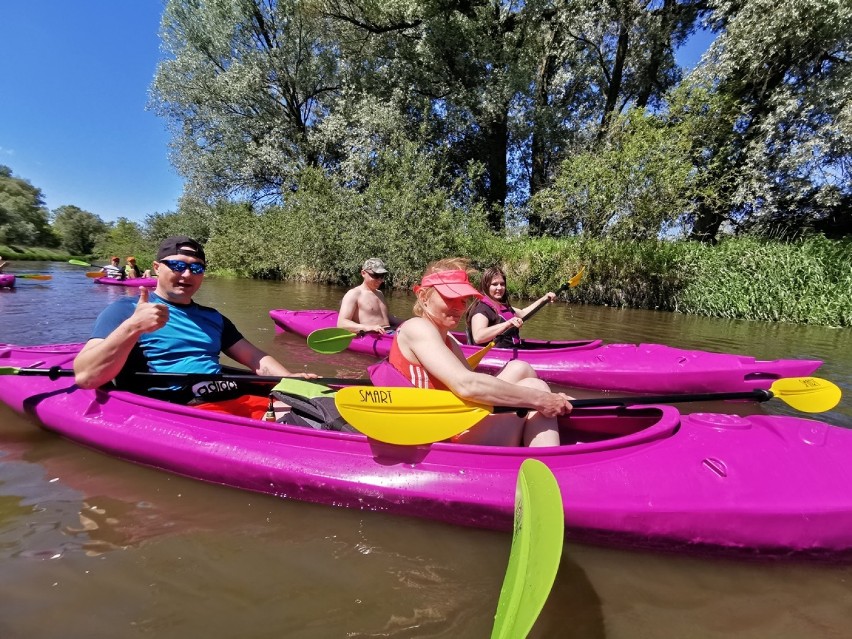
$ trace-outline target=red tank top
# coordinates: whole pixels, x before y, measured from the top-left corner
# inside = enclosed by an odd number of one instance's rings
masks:
[[[397,339],[398,333],[393,338],[390,352],[388,358],[389,363],[415,387],[442,390],[448,390],[448,387],[437,379],[431,377],[424,367],[418,364],[411,363],[401,352],[398,346]],[[450,338],[448,335],[447,340],[448,347]]]

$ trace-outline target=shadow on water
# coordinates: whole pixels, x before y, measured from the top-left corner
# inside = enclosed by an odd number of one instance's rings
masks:
[[[147,634],[165,639],[197,636],[263,638],[483,637],[489,634],[511,543],[509,534],[466,529],[376,513],[315,506],[208,485],[115,460],[56,437],[0,405],[0,637],[46,637],[129,638]],[[784,562],[746,562],[610,549],[572,543],[569,537],[554,588],[532,637],[604,638],[665,637],[775,639],[846,637],[852,610],[852,567]],[[705,319],[661,313],[554,304],[525,326],[527,336],[554,339],[599,337],[611,342],[664,342],[675,346],[745,353],[762,358],[813,357],[827,360],[819,373],[852,393],[852,353],[849,330]],[[197,300],[219,307],[254,342],[272,352],[296,372],[307,368],[325,376],[360,378],[373,359],[359,354],[317,355],[294,335],[275,335],[268,309],[335,307],[344,291],[337,287],[210,278]],[[97,313],[110,301],[136,291],[96,285],[84,276],[85,268],[46,263],[27,267],[55,275],[49,283],[19,287],[13,295],[0,295],[0,341],[28,344],[84,341]],[[682,405],[683,410],[784,412],[777,402],[758,404],[713,403]],[[394,314],[409,316],[413,297],[397,291],[388,297]],[[848,398],[825,418],[833,423],[852,426]]]

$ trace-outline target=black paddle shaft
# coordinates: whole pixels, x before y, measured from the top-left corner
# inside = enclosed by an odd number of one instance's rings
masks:
[[[135,376],[145,378],[184,380],[189,382],[200,381],[240,381],[277,384],[285,377],[277,376],[264,376],[249,374],[215,374],[193,373],[143,372],[135,372]],[[46,376],[55,381],[61,377],[71,377],[75,374],[73,369],[65,369],[55,366],[47,369],[39,368],[21,368],[17,370],[17,375],[37,375]],[[331,385],[372,385],[371,381],[367,379],[333,378],[322,377],[304,380],[313,383]],[[293,375],[292,379],[303,379]]]

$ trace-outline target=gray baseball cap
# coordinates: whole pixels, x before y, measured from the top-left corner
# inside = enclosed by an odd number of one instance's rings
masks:
[[[366,260],[363,265],[362,270],[370,272],[379,274],[388,272],[383,261],[379,258],[371,257]]]

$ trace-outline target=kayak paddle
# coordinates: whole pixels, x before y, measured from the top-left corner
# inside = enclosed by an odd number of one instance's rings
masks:
[[[493,407],[461,399],[449,391],[399,387],[369,387],[349,386],[340,390],[335,396],[335,403],[342,417],[359,431],[377,440],[389,443],[415,445],[432,443],[451,438],[463,432],[494,412],[514,412],[520,409],[512,407]],[[579,399],[570,400],[573,408],[594,407],[610,407],[649,404],[664,404],[724,400],[752,400],[761,402],[776,398],[803,412],[818,413],[830,410],[839,403],[841,396],[840,388],[829,381],[814,377],[776,379],[769,390],[761,389],[734,392]]]
[[[92,266],[92,265],[86,262],[80,260],[72,259],[68,261],[70,262],[68,263],[75,265],[88,267]]]
[[[44,274],[15,274],[16,278],[21,279],[49,280],[52,280],[52,275]]]
[[[513,537],[507,570],[501,589],[491,639],[521,639],[527,636],[548,598],[560,564],[564,535],[564,515],[562,497],[557,481],[548,467],[537,459],[530,458],[524,460],[520,468],[516,490]]]
[[[364,335],[366,331],[359,331],[355,333],[344,328],[331,327],[312,331],[307,338],[307,345],[316,352],[323,354],[335,354],[344,351],[349,345],[353,339]],[[384,327],[388,329],[391,327]]]
[[[239,381],[278,384],[284,379],[293,379],[304,380],[301,376],[289,378],[283,378],[279,376],[264,376],[251,374],[235,373],[212,374],[200,373],[141,372],[135,372],[134,376],[147,379],[161,379],[182,380],[187,382],[208,381]],[[0,367],[0,375],[48,376],[52,381],[62,377],[74,377],[74,369],[63,369],[58,367],[46,368],[30,368]],[[337,378],[321,377],[305,380],[317,384],[338,385],[336,386],[355,384],[368,386],[371,382],[367,379]]]
[[[496,338],[512,328],[508,327],[489,342],[485,347],[473,354],[467,357],[467,361],[471,368],[474,370],[483,358],[496,344]],[[576,287],[581,281],[586,267],[584,265],[577,274],[571,278],[556,291],[557,295],[562,292],[570,288]],[[536,306],[522,319],[526,321],[530,319],[550,302],[550,300],[544,300]]]
[[[347,348],[355,337],[364,336],[364,332],[353,333],[347,329],[339,328],[316,329],[308,335],[307,342],[308,346],[316,352],[323,354],[335,354],[341,352]],[[474,368],[476,363],[471,363],[471,359],[480,353],[478,352],[468,358],[468,363]]]
[[[107,276],[101,271],[94,271],[92,272],[87,272],[85,273],[86,277],[91,278],[99,278]]]

